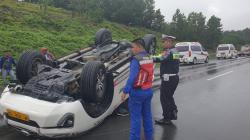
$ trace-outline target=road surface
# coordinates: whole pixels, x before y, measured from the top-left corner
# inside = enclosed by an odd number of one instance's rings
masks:
[[[175,99],[176,97],[176,102],[179,108],[178,120],[174,121],[174,125],[170,126],[165,126],[155,125],[154,127],[155,135],[154,133],[155,140],[250,140],[250,108],[249,110],[250,102],[250,88],[249,84],[250,76],[250,63],[249,59],[240,59],[231,62],[227,61],[223,62],[217,62],[213,65],[195,66],[197,67],[187,66],[183,66],[180,74],[181,78],[181,82],[176,92]],[[110,140],[129,140],[129,117],[123,117],[111,116],[105,120],[103,124],[97,128],[84,135],[73,139],[76,140],[97,140],[101,139]],[[11,129],[5,126],[0,129],[0,140],[30,140],[34,139],[22,135]],[[154,118],[156,119],[161,117],[162,112],[159,100],[159,90],[156,88],[153,100],[152,106]]]

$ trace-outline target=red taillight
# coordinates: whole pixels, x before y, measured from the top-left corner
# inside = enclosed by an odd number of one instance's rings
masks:
[[[189,55],[190,58],[192,56],[192,52],[190,50],[188,55]]]

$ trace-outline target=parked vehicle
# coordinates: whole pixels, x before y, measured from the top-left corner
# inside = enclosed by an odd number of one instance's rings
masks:
[[[216,55],[217,59],[229,59],[236,58],[238,57],[238,53],[233,44],[220,44],[217,48],[217,50]]]
[[[33,51],[28,51],[22,54],[17,65],[17,74],[20,84],[8,85],[0,96],[0,116],[3,116],[7,124],[15,128],[26,135],[36,135],[44,137],[56,138],[61,137],[71,137],[85,132],[97,126],[117,108],[122,102],[120,98],[120,94],[128,76],[129,72],[129,62],[131,58],[131,52],[130,50],[131,42],[127,41],[113,41],[111,33],[107,29],[102,29],[96,33],[95,45],[64,57],[56,60],[56,65],[51,66],[39,52]],[[154,52],[156,45],[156,37],[151,34],[147,34],[144,38],[148,52]]]
[[[240,52],[239,50],[238,56],[250,56],[250,45],[244,45],[246,46],[242,46]]]
[[[182,43],[177,43],[175,47],[179,51],[180,55],[180,62],[183,63],[190,64],[207,63],[209,62],[209,55],[205,48],[198,42],[180,42]]]

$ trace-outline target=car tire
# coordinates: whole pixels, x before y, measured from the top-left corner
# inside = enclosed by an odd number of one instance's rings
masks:
[[[194,58],[192,64],[195,65],[196,65],[198,61],[197,62],[197,58]]]
[[[107,82],[105,66],[101,62],[97,61],[91,61],[86,63],[84,67],[81,74],[80,83],[80,87],[81,97],[85,102],[92,103],[97,103],[102,101],[106,93]]]
[[[157,45],[156,36],[152,34],[146,34],[143,39],[144,39],[145,44],[145,48],[146,50],[149,54],[153,55],[157,52],[156,51],[157,46],[156,48]]]
[[[96,33],[95,38],[95,47],[100,47],[104,44],[112,42],[112,33],[108,30],[104,28],[101,29]]]
[[[209,63],[209,57],[207,57],[205,61],[205,63]]]
[[[24,53],[23,53],[19,59],[19,60],[16,67],[16,72],[18,80],[23,84],[25,84],[33,77],[37,75],[38,69],[38,64],[44,64],[46,63],[46,59],[40,52],[34,51],[28,51]]]

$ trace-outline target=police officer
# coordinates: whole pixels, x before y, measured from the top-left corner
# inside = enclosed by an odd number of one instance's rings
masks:
[[[174,93],[178,85],[179,81],[179,75],[178,77],[179,69],[179,54],[177,50],[173,47],[173,42],[176,38],[172,36],[165,35],[161,35],[164,43],[164,50],[162,54],[158,56],[153,56],[154,62],[160,63],[160,75],[162,80],[161,84],[160,93],[160,99],[163,111],[163,118],[159,120],[155,120],[157,124],[165,124],[167,125],[172,124],[171,120],[177,120],[177,111],[178,113],[177,107],[175,103],[174,97]]]
[[[126,95],[129,94],[129,109],[131,121],[130,140],[140,140],[141,121],[143,120],[144,131],[145,137],[146,140],[153,140],[153,126],[151,110],[151,102],[153,94],[152,87],[153,78],[154,72],[154,63],[152,59],[148,53],[146,52],[144,48],[145,44],[144,40],[140,38],[133,41],[132,46],[132,51],[134,55],[131,62],[130,67],[130,72],[129,77],[127,81],[127,83],[123,90],[123,94],[122,94],[121,98],[123,101],[126,99]]]

